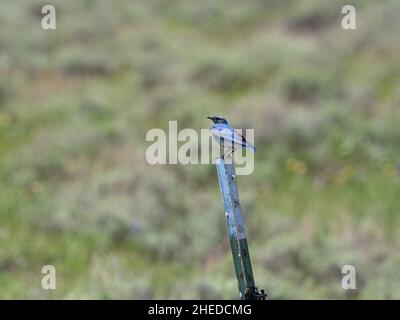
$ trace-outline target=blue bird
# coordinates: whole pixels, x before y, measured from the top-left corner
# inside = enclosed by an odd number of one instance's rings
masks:
[[[210,130],[213,136],[218,143],[223,147],[227,147],[228,151],[223,154],[222,158],[226,157],[235,151],[239,147],[245,148],[255,153],[257,149],[252,145],[246,141],[245,137],[244,137],[237,132],[229,124],[227,120],[222,117],[218,116],[209,116],[208,119],[212,120],[214,124]]]

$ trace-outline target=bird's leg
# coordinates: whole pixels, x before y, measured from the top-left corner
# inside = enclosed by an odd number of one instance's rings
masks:
[[[222,138],[220,138],[220,157],[223,161],[224,159],[225,154],[224,151],[224,139]]]
[[[224,157],[225,158],[229,156],[233,153],[233,149],[229,150],[223,155]]]
[[[235,147],[233,143],[232,144],[232,148],[230,149],[225,153],[224,154],[224,158],[229,157],[227,156],[233,155],[234,151],[235,151]]]

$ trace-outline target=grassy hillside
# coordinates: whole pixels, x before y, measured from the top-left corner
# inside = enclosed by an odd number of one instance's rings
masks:
[[[149,166],[146,162],[146,132],[153,127],[168,129],[168,120],[177,120],[179,128],[206,129],[211,123],[204,117],[211,114],[225,115],[236,128],[255,128],[255,142],[261,151],[256,154],[254,174],[237,178],[246,221],[256,283],[274,299],[319,298],[400,298],[399,264],[400,152],[400,41],[399,0],[353,0],[357,13],[357,30],[346,31],[341,28],[341,8],[345,1],[206,0],[202,1],[51,1],[57,10],[57,30],[41,30],[41,0],[3,2],[0,7],[0,298],[45,299],[96,298],[237,298],[237,291],[215,167],[211,165],[190,165]],[[41,267],[47,264],[55,265],[57,272],[57,290],[47,292],[41,288]],[[347,264],[355,265],[357,272],[357,290],[344,291],[341,287],[341,267]]]

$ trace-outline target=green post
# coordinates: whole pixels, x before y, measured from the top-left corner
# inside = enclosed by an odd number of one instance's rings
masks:
[[[247,300],[265,300],[266,295],[262,289],[260,294],[255,285],[252,269],[250,256],[248,248],[245,226],[240,204],[233,163],[227,163],[222,159],[217,159],[216,164],[220,188],[224,204],[225,212],[233,259],[234,267],[238,283],[238,288],[242,299]]]

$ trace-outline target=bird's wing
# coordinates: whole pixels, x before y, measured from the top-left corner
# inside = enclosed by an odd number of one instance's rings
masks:
[[[247,142],[245,137],[240,134],[235,130],[233,128],[233,130],[235,133],[236,134],[240,137],[243,144],[246,144]]]
[[[237,144],[241,145],[246,144],[246,139],[245,141],[244,137],[239,134],[234,130],[232,128],[215,126],[211,129],[211,132],[215,137],[222,138],[227,141]]]
[[[242,144],[245,146],[248,146],[255,149],[256,150],[259,148],[254,147],[251,143],[247,142],[246,138],[240,134],[236,132],[238,131],[234,130],[235,133],[240,136],[242,140]]]

